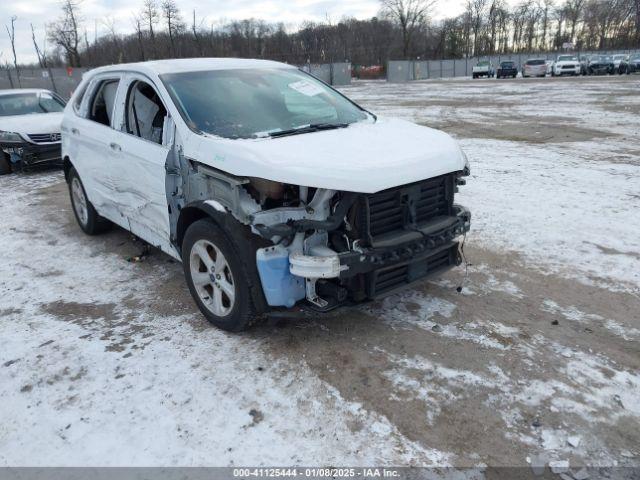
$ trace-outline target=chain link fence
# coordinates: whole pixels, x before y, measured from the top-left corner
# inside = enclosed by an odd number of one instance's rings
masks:
[[[462,59],[428,60],[409,60],[389,61],[387,65],[387,82],[400,83],[417,80],[441,78],[464,77],[471,76],[473,67],[481,60],[489,60],[496,68],[502,61],[513,61],[519,70],[528,59],[537,59],[554,60],[563,53],[553,52],[549,53],[526,53],[495,55]],[[593,54],[608,55],[638,53],[637,51],[623,50],[618,51],[582,52],[574,53],[580,56]]]

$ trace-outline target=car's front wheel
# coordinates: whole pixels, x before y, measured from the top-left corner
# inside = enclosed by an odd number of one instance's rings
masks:
[[[109,221],[99,215],[88,199],[84,187],[76,170],[72,167],[68,174],[70,199],[75,217],[79,225],[84,232],[89,235],[95,235],[103,232],[108,229],[110,225]]]
[[[243,253],[237,251],[219,226],[209,218],[194,222],[188,229],[182,243],[182,256],[183,268],[189,290],[200,310],[210,323],[224,330],[236,332],[246,329],[257,316],[250,293],[250,274],[240,257]]]

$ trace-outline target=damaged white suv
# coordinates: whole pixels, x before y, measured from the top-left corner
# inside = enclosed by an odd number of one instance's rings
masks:
[[[64,167],[74,213],[82,229],[89,234],[99,233],[112,221],[182,262],[189,289],[202,313],[217,327],[239,332],[269,311],[300,306],[326,311],[346,303],[378,297],[461,262],[460,241],[471,225],[469,211],[453,203],[455,191],[470,171],[464,154],[454,140],[444,133],[400,120],[378,118],[322,82],[290,65],[267,61],[231,59],[197,59],[159,61],[99,68],[87,74],[66,109],[62,126]]]

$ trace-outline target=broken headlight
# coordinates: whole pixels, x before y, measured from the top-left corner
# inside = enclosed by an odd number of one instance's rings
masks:
[[[0,131],[0,142],[11,143],[22,143],[23,141],[22,137],[19,134],[10,132]]]

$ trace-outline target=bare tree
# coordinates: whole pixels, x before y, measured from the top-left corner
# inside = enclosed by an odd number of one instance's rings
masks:
[[[139,49],[139,58],[141,61],[145,61],[144,35],[142,28],[142,21],[141,16],[137,15],[133,15],[133,21],[137,42]]]
[[[79,28],[81,21],[79,12],[80,0],[64,0],[62,7],[62,16],[56,21],[47,26],[47,33],[50,41],[64,50],[68,65],[75,67],[81,67],[81,58],[79,50],[80,38]]]
[[[549,28],[550,19],[550,15],[554,7],[554,0],[539,0],[538,7],[542,14],[542,30],[540,42],[540,47],[545,51],[548,45],[547,40],[547,36]]]
[[[635,0],[634,2],[635,18],[635,40],[636,46],[640,46],[640,0]]]
[[[15,15],[10,18],[11,27],[5,25],[10,41],[12,50],[13,58],[13,62],[16,73],[18,84],[20,88],[21,86],[20,73],[17,62],[17,57],[15,47],[15,21],[18,19]]]
[[[155,0],[144,0],[143,9],[141,15],[141,20],[145,25],[148,28],[153,54],[156,58],[158,56],[158,52],[157,47],[154,29],[154,25],[158,23],[159,19],[159,15],[158,8],[157,4]]]
[[[106,16],[102,21],[103,26],[106,28],[109,33],[114,46],[114,52],[118,52],[117,53],[115,60],[116,63],[120,63],[124,61],[124,52],[120,40],[118,33],[116,31],[115,19],[110,16]],[[87,51],[89,48],[87,45]]]
[[[382,9],[387,15],[399,24],[401,30],[402,36],[403,55],[405,59],[409,59],[410,49],[414,34],[418,27],[426,21],[430,12],[436,4],[438,0],[381,0]]]
[[[58,92],[52,72],[47,58],[46,49],[46,44],[44,48],[40,48],[35,36],[35,32],[32,22],[30,25],[31,28],[33,45],[36,52],[39,64],[41,68],[46,69],[53,88],[53,91]]]
[[[578,23],[583,16],[584,12],[585,0],[566,0],[564,9],[567,21],[569,24],[569,38],[570,42],[574,42],[576,35],[576,30]]]
[[[173,0],[163,0],[161,6],[163,16],[166,22],[167,30],[169,37],[171,52],[171,56],[176,57],[175,40],[177,35],[184,27],[179,9],[175,1]]]
[[[198,51],[199,56],[204,56],[202,43],[201,38],[198,32],[198,29],[202,26],[196,23],[196,11],[194,8],[193,13],[192,28],[192,32],[198,49]]]
[[[30,24],[32,35],[32,39],[34,47],[38,60],[38,62],[41,68],[46,68],[47,64],[46,58],[46,54],[39,46],[36,39],[35,32],[34,28],[32,23]]]
[[[640,41],[636,19],[639,0],[519,0],[514,4],[513,0],[465,0],[467,7],[459,16],[437,21],[428,17],[435,0],[384,0],[382,16],[364,20],[350,18],[305,22],[295,31],[287,30],[284,25],[253,18],[230,21],[203,22],[197,11],[189,12],[188,26],[183,22],[176,4],[178,0],[135,0],[143,6],[133,21],[132,33],[116,33],[113,21],[106,20],[108,33],[90,43],[80,35],[78,51],[84,66],[154,58],[216,56],[261,57],[295,64],[350,60],[354,66],[383,65],[388,59],[409,58],[458,58],[473,55],[501,54],[551,48],[559,50],[564,42],[574,41],[579,49],[617,48],[624,49],[634,48]],[[74,64],[73,55],[58,41],[46,57],[50,65]],[[73,23],[68,19],[65,39],[73,36]],[[7,48],[5,58],[11,57]]]

